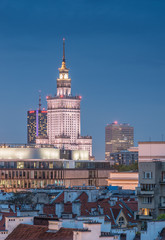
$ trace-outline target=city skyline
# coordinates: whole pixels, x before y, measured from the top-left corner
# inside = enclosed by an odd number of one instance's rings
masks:
[[[41,89],[43,106],[46,107],[46,96],[55,93],[58,72],[57,68],[60,67],[62,47],[61,43],[62,37],[66,38],[67,63],[73,83],[73,94],[80,94],[82,98],[82,131],[84,135],[91,135],[93,139],[93,153],[97,159],[104,159],[105,139],[104,131],[106,124],[116,121],[120,123],[127,122],[135,128],[135,146],[138,141],[157,140],[162,140],[165,135],[164,123],[165,119],[163,90],[165,86],[164,79],[165,71],[164,67],[165,59],[165,53],[164,42],[165,38],[164,27],[165,18],[163,10],[165,6],[164,2],[155,3],[155,1],[139,1],[123,3],[106,2],[102,3],[90,1],[85,3],[81,2],[69,5],[66,1],[48,4],[40,0],[40,6],[34,1],[25,2],[21,1],[1,1],[0,6],[0,21],[2,22],[0,34],[0,67],[1,89],[0,97],[2,116],[0,120],[0,142],[26,143],[26,112],[30,109],[36,109],[38,101],[38,90]]]

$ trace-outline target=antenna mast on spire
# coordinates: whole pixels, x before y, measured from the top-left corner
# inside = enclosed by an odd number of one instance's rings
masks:
[[[40,92],[39,97],[39,110],[41,110],[41,104],[42,106],[41,101],[41,90],[39,90],[39,94]]]
[[[65,62],[65,38],[63,38],[63,62]]]

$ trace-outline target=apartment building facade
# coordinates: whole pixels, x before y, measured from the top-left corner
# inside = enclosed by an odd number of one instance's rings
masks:
[[[144,221],[155,219],[161,214],[165,214],[165,142],[140,142],[139,145],[139,186],[136,190],[138,198],[138,209],[139,213],[137,217],[139,220]]]

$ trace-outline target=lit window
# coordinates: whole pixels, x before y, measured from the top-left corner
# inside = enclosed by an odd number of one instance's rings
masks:
[[[20,169],[24,168],[24,162],[17,162],[17,168]]]

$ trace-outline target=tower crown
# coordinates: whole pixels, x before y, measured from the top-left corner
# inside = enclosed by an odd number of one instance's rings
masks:
[[[63,38],[63,52],[62,65],[60,69],[59,67],[59,78],[57,78],[57,96],[62,95],[66,96],[71,95],[71,79],[69,77],[69,69],[66,68],[65,55],[65,38]]]

